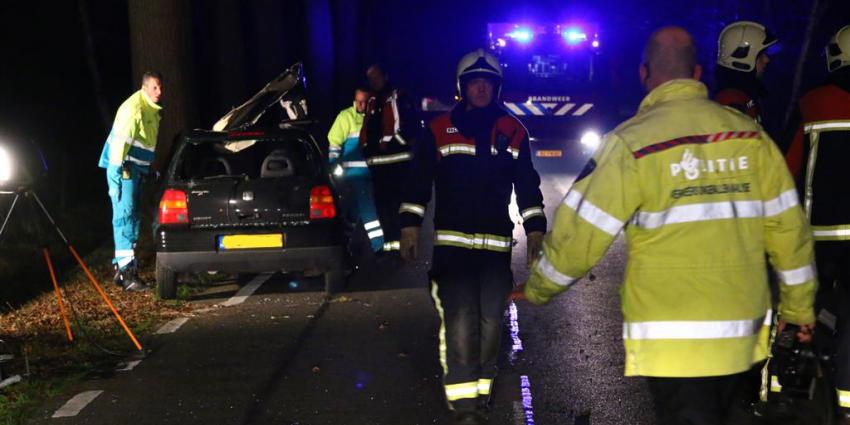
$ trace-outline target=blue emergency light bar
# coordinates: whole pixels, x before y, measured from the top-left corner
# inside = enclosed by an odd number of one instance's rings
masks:
[[[569,47],[577,47],[587,43],[594,49],[598,48],[600,44],[597,33],[587,24],[570,23],[566,24],[538,24],[516,23],[489,23],[488,28],[491,47],[499,50],[514,45],[520,47],[531,45],[538,38],[545,40],[556,40],[560,39]]]
[[[588,40],[587,34],[578,28],[571,28],[562,32],[562,36],[568,43],[573,44],[577,44]]]
[[[521,43],[528,43],[532,40],[534,36],[534,32],[527,28],[515,28],[514,30],[504,35],[509,38]]]

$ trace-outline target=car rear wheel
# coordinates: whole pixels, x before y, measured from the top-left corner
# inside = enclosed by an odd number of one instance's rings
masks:
[[[172,299],[176,298],[177,287],[176,286],[176,273],[172,270],[166,267],[157,259],[155,266],[155,273],[158,296],[162,299]]]
[[[341,291],[345,288],[347,278],[346,274],[344,270],[333,270],[324,272],[325,288],[325,292],[329,295],[337,293]]]

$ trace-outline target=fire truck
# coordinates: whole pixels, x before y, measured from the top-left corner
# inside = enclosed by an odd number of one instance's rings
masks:
[[[601,136],[617,124],[618,96],[612,91],[604,54],[604,43],[595,25],[587,23],[570,22],[548,24],[488,23],[489,50],[498,57],[503,68],[504,80],[501,97],[505,108],[520,119],[529,130],[535,163],[544,168],[561,163],[565,159],[586,159],[598,148]],[[426,98],[422,105],[424,112],[448,109],[445,103]]]

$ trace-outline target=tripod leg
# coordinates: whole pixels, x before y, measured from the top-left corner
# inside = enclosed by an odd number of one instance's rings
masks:
[[[70,243],[45,207],[38,196],[33,191],[29,192],[51,224],[54,229],[65,244],[83,270],[90,281],[105,303],[111,310],[119,323],[127,334],[137,349],[141,351],[142,347],[133,333],[126,324],[118,311],[114,306],[107,295],[98,283],[84,262]]]
[[[65,309],[61,293],[55,274],[51,259],[50,258],[48,249],[43,247],[43,252],[50,274],[59,306],[61,315],[63,320],[69,342],[73,342],[73,335],[70,328],[70,324]]]
[[[6,229],[8,223],[14,210],[17,203],[21,195],[18,193],[16,193],[11,206],[5,217],[3,223],[1,228],[0,226],[0,236],[1,238]]]
[[[90,281],[107,305],[111,310],[122,327],[139,351],[141,351],[142,347],[133,333],[126,324],[121,316],[99,284],[75,250],[72,245],[68,244],[67,246],[72,254],[80,265]]]
[[[26,193],[32,197],[40,208],[51,225],[65,244],[70,246],[70,243],[63,233],[37,195],[34,191],[30,191]]]

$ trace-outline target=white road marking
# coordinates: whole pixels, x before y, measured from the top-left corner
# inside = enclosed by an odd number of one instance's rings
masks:
[[[0,381],[0,388],[3,388],[12,385],[21,381],[22,377],[19,375],[15,375]]]
[[[53,414],[51,418],[73,417],[77,415],[89,404],[103,392],[102,390],[95,390],[93,391],[88,391],[78,394],[72,398]]]
[[[155,334],[168,334],[176,332],[182,325],[186,323],[190,319],[187,317],[177,318],[172,320],[168,322],[156,331]]]
[[[130,371],[134,369],[137,365],[141,363],[142,360],[134,360],[127,362],[124,366],[124,367],[116,369],[116,371]]]
[[[258,275],[245,286],[240,289],[234,296],[221,304],[223,306],[227,307],[237,305],[242,303],[250,296],[266,281],[274,274],[272,273],[264,273]]]

